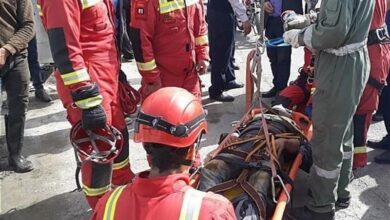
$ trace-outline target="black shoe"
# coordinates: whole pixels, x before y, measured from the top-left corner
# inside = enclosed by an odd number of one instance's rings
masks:
[[[225,92],[226,91],[239,88],[243,88],[244,86],[244,84],[239,82],[234,81],[230,81],[232,82],[229,82],[226,84],[224,90],[225,88]]]
[[[375,157],[374,160],[376,163],[383,164],[390,164],[390,151],[385,151],[385,152]]]
[[[276,88],[274,86],[273,88],[268,91],[269,92],[262,93],[262,97],[265,98],[271,98],[276,96],[277,94],[278,93]]]
[[[234,70],[240,70],[240,67],[233,62],[232,67]]]
[[[234,101],[234,97],[233,96],[227,95],[223,93],[222,93],[218,95],[209,95],[210,99],[223,102],[232,102]]]
[[[384,120],[383,115],[381,112],[377,112],[373,115],[372,120],[374,122],[379,122]]]
[[[123,55],[122,58],[122,62],[132,62],[130,61],[134,60],[134,54],[130,53],[132,54]]]
[[[378,142],[373,141],[369,141],[367,142],[367,146],[371,147],[372,148],[381,149],[385,149],[390,150],[390,135],[388,135],[390,134],[386,135],[383,139]]]
[[[51,102],[52,100],[51,96],[48,94],[44,88],[40,88],[42,89],[37,89],[35,92],[35,97],[39,100],[43,102]]]
[[[345,209],[349,207],[351,198],[338,198],[336,202],[335,203],[336,208],[339,209]]]
[[[288,219],[301,220],[334,220],[335,218],[335,212],[334,210],[329,212],[323,213],[321,213],[315,212],[306,207],[298,207],[300,208],[295,208],[291,209],[289,213],[286,215],[290,218]]]
[[[10,156],[9,161],[9,165],[10,169],[18,173],[24,173],[29,172],[33,170],[33,167],[32,162],[26,159],[22,156]]]

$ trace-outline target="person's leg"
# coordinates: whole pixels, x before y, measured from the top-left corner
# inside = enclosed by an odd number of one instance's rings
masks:
[[[5,117],[6,121],[6,135],[7,145],[9,152],[9,164],[12,169],[17,172],[27,172],[33,169],[32,163],[24,158],[21,154],[23,146],[25,121],[28,103],[28,98],[30,74],[29,72],[27,58],[23,55],[19,55],[14,58],[14,61],[6,75],[3,79],[7,96],[9,114]]]
[[[353,124],[351,124],[351,125],[347,132],[345,133],[343,141],[343,160],[340,172],[340,177],[338,182],[337,191],[337,200],[335,205],[340,208],[346,208],[349,206],[350,196],[351,198],[350,192],[348,187],[352,177],[352,166],[353,144]]]
[[[383,112],[384,121],[386,129],[388,135],[390,135],[390,74],[387,78],[387,86],[383,89],[382,94],[384,102],[383,103],[383,109],[382,114]]]
[[[290,75],[291,63],[291,54],[292,50],[290,46],[286,47],[279,47],[276,49],[277,57],[277,73],[278,75],[276,79],[276,83],[275,85],[277,89],[277,91],[281,91],[282,90],[287,86]]]

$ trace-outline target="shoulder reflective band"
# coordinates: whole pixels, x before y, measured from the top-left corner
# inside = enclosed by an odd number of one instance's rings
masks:
[[[100,105],[102,103],[103,97],[100,95],[94,97],[88,98],[81,100],[75,102],[76,106],[77,106],[82,109],[87,109]]]
[[[76,71],[63,74],[61,74],[61,77],[63,81],[65,86],[66,86],[78,83],[83,81],[87,81],[90,80],[89,74],[88,73],[86,69],[82,69],[80,70],[76,70]]]
[[[155,60],[154,59],[148,62],[143,63],[141,62],[137,62],[137,66],[140,71],[150,71],[156,68],[157,68]]]
[[[202,36],[195,38],[195,45],[198,46],[204,45],[208,44],[208,37],[209,36],[205,35],[203,36]]]
[[[93,6],[100,2],[102,2],[102,0],[80,0],[81,2],[82,9],[84,10]]]
[[[171,12],[177,10],[182,9],[189,6],[196,4],[199,1],[195,0],[159,0],[159,6],[160,14],[163,14]]]
[[[190,188],[191,189],[186,190],[184,194],[184,197],[180,214],[179,220],[198,220],[200,212],[202,202],[203,198],[206,194],[207,193],[203,192]]]
[[[125,186],[121,186],[115,189],[109,197],[106,203],[103,218],[103,220],[114,220],[115,218],[115,213],[118,200],[123,191],[126,186],[125,184]]]
[[[39,16],[43,16],[42,10],[40,5],[38,4],[37,3],[37,8]]]
[[[90,188],[84,185],[83,185],[82,189],[86,196],[99,196],[109,191],[111,186],[112,185],[103,186],[105,187],[95,188]]]

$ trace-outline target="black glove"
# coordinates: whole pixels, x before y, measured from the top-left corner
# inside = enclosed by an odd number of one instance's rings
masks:
[[[312,155],[312,151],[310,142],[306,141],[302,141],[299,152],[303,155],[302,163],[300,167],[302,170],[308,173],[310,172],[310,169],[313,163]]]
[[[107,120],[106,114],[104,110],[101,105],[100,105],[87,109],[82,110],[82,119],[81,117],[82,125],[83,129],[88,130],[90,130],[96,128],[103,128],[106,126]]]

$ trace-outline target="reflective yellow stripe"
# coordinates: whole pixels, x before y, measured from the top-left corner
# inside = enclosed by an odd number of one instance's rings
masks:
[[[93,97],[77,101],[75,103],[79,108],[84,109],[88,109],[96,106],[101,104],[103,99],[104,98],[100,95]]]
[[[41,7],[38,3],[37,6],[39,16],[43,16],[42,9],[41,11]]]
[[[183,1],[185,0],[159,0],[159,6],[160,14],[163,14],[171,12],[177,10],[185,8],[186,6],[188,7],[197,3],[199,1],[197,0],[186,0],[186,2]]]
[[[204,197],[206,193],[191,188],[186,191],[185,192],[182,206],[180,214],[179,220],[198,220],[199,215],[202,202],[203,198]]]
[[[149,71],[154,69],[157,68],[155,60],[154,59],[148,62],[143,63],[139,62],[137,62],[137,66],[140,71]]]
[[[208,37],[209,36],[206,35],[202,36],[195,38],[195,42],[196,46],[200,46],[203,45],[208,44]]]
[[[103,0],[80,0],[81,2],[82,8],[83,10],[91,7],[102,1]]]
[[[109,185],[103,187],[97,188],[90,188],[84,185],[83,186],[83,193],[84,191],[85,195],[90,196],[98,196],[103,194],[109,191],[111,186]]]
[[[118,163],[114,163],[113,166],[113,170],[117,170],[122,168],[129,164],[129,158],[127,158],[123,161]]]
[[[355,147],[354,150],[354,154],[360,154],[367,153],[367,147],[365,146],[358,146],[360,147]]]
[[[86,81],[90,80],[89,74],[88,73],[86,69],[83,69],[72,72],[63,74],[61,76],[62,80],[63,78],[64,85],[68,86],[69,85],[70,85],[84,81]]]
[[[114,220],[116,208],[117,202],[123,190],[126,186],[121,186],[114,190],[107,201],[105,207],[104,215],[103,216],[103,220]]]

